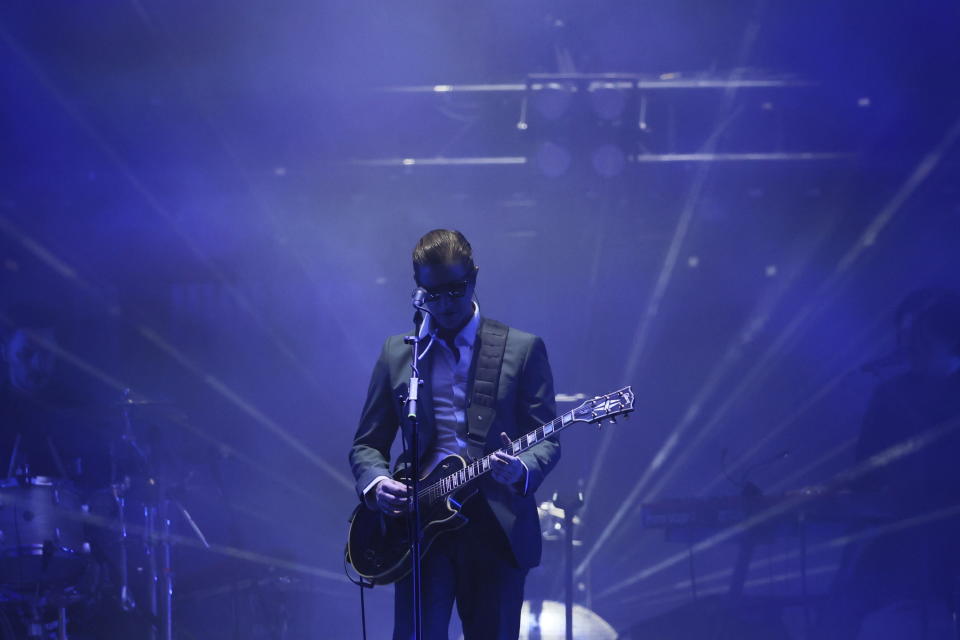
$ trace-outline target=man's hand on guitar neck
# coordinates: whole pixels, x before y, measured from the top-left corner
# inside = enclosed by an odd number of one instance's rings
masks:
[[[385,477],[365,494],[365,500],[369,508],[380,511],[388,516],[398,516],[404,514],[407,509],[407,487],[404,483]]]
[[[523,496],[526,492],[526,479],[528,471],[526,466],[519,458],[498,450],[491,455],[492,462],[491,471],[492,477],[501,484],[515,488]],[[505,432],[501,432],[501,440],[505,448],[512,444],[509,437]]]

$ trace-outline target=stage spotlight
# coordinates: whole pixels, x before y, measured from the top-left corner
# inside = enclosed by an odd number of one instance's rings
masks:
[[[575,85],[567,83],[555,83],[551,82],[538,87],[531,93],[531,102],[536,112],[545,119],[551,121],[558,120],[567,112],[572,102],[577,89]]]
[[[619,175],[623,170],[626,164],[626,156],[622,150],[615,144],[608,143],[602,145],[594,150],[591,157],[592,166],[598,175],[609,178]]]
[[[539,169],[542,174],[548,177],[555,178],[565,174],[572,164],[572,157],[570,152],[565,148],[553,142],[547,141],[539,145],[536,152],[536,162]]]
[[[625,84],[628,89],[632,85],[628,83],[594,82],[588,86],[588,94],[591,107],[594,113],[602,119],[611,121],[620,119],[625,109],[629,93],[620,86]]]

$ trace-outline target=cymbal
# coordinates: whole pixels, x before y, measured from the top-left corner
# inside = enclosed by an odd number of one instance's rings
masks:
[[[562,640],[566,637],[565,608],[564,603],[547,600],[525,600],[522,606],[519,640],[538,638],[542,640]],[[573,630],[575,638],[586,640],[613,640],[618,637],[616,630],[607,622],[592,610],[578,604],[573,604]]]
[[[109,403],[109,406],[118,408],[129,407],[152,406],[175,406],[174,402],[170,400],[154,398],[150,398],[139,394],[130,395],[119,401]]]
[[[124,401],[112,403],[109,406],[116,407],[143,406],[172,406],[175,404],[171,401],[151,400],[141,400],[137,401]]]

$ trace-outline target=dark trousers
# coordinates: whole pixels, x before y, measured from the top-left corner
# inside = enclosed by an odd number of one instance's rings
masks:
[[[487,505],[480,496],[475,496],[463,507],[471,522],[459,530],[443,534],[433,543],[422,562],[422,621],[425,640],[446,640],[454,601],[462,623],[465,640],[514,640],[518,639],[526,569],[517,568],[505,536]],[[410,640],[414,638],[412,602],[412,577],[408,576],[395,585],[395,619],[393,640]]]

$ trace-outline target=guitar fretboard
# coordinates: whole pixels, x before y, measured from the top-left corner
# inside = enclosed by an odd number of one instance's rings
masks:
[[[442,498],[492,470],[492,453],[467,465],[462,469],[445,477],[433,484],[421,490],[419,496],[431,503]],[[500,450],[511,455],[516,456],[575,422],[574,414],[576,409],[564,414],[528,433]]]

